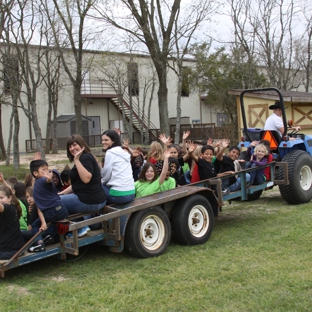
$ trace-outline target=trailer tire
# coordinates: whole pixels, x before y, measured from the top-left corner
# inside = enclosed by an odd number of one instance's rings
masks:
[[[305,203],[310,201],[312,197],[312,158],[307,152],[300,150],[296,150],[287,154],[283,157],[282,162],[288,162],[288,169],[289,185],[280,185],[279,188],[281,194],[284,200],[291,204],[298,204]],[[283,172],[282,168],[277,170],[277,179],[283,180]]]
[[[172,221],[172,226],[176,241],[181,244],[186,245],[193,245],[202,244],[206,242],[209,238],[212,232],[214,219],[213,211],[211,206],[208,200],[204,196],[196,194],[177,202],[176,206],[173,212]]]
[[[139,258],[145,258],[157,256],[163,254],[166,250],[170,242],[171,236],[171,231],[170,222],[166,213],[161,207],[156,206],[133,213],[127,225],[125,235],[125,250],[132,256]]]
[[[256,191],[251,194],[247,194],[247,201],[251,201],[256,200],[262,195],[263,191],[263,189]]]

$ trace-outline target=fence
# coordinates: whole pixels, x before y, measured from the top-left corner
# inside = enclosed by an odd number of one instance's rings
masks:
[[[180,125],[180,141],[184,131],[190,131],[189,140],[193,141],[198,142],[205,138],[221,139],[225,138],[230,140],[232,143],[230,144],[236,145],[238,136],[235,130],[232,126],[215,127],[215,124],[190,124],[186,125]],[[101,135],[89,135],[87,136],[83,136],[84,139],[90,147],[96,147],[101,146]],[[36,140],[26,140],[26,153],[32,153],[37,151],[36,144]],[[153,129],[149,131],[149,135],[150,141],[144,143],[149,144],[153,141],[157,140],[161,133],[160,129]],[[58,138],[58,149],[66,149],[66,145],[67,137]],[[170,127],[170,137],[174,139],[174,133],[176,128],[175,124]],[[48,142],[50,150],[52,150],[53,139],[49,139]],[[43,139],[42,143],[45,149],[47,143],[47,139]],[[133,137],[134,138],[136,133],[138,135],[140,134],[136,132]],[[124,135],[121,137],[125,137]]]
[[[82,136],[88,145],[90,147],[94,147],[101,146],[101,135],[91,135],[85,136],[86,135]],[[26,153],[32,153],[37,151],[36,142],[36,140],[26,140]],[[62,138],[57,138],[58,142],[58,149],[62,149],[66,150],[67,146],[66,147],[66,142],[68,137],[60,137]],[[42,139],[43,148],[46,149],[46,144],[49,144],[49,150],[52,150],[53,146],[53,141],[51,137],[50,139],[46,140],[47,139]]]

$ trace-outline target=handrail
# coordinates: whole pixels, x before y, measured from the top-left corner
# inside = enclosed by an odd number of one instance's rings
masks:
[[[95,80],[84,80],[82,84],[81,90],[81,94],[108,94],[112,95],[112,98],[118,98],[118,95],[115,89],[101,81]],[[144,114],[142,117],[140,113],[142,110],[139,105],[135,97],[132,97],[132,109],[131,111],[135,116],[138,121],[142,123],[143,127],[146,129],[152,130],[157,129],[155,125],[150,121],[148,121],[148,117]],[[130,95],[125,91],[122,95],[123,100],[123,104],[130,110]]]

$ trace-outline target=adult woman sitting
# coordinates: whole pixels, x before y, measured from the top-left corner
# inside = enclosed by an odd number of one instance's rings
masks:
[[[74,162],[74,166],[70,171],[70,175],[71,185],[67,188],[60,192],[62,202],[65,206],[70,214],[99,211],[106,203],[106,196],[101,184],[101,180],[100,169],[97,161],[91,153],[90,149],[82,137],[78,134],[74,134],[67,139],[67,155],[70,162]]]
[[[134,199],[135,195],[134,179],[133,178],[131,162],[131,155],[122,149],[121,139],[118,133],[114,130],[108,130],[102,133],[102,141],[103,149],[105,152],[105,163],[102,172],[102,179],[103,187],[107,197],[107,204],[122,204],[130,202]]]

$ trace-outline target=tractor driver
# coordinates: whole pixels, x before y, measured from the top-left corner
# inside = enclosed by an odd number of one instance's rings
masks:
[[[284,126],[282,118],[281,119],[282,114],[281,103],[278,101],[273,104],[274,105],[269,106],[269,109],[274,111],[273,112],[272,115],[268,117],[265,123],[264,130],[268,130],[272,131],[273,130],[278,132],[281,138],[284,132]],[[287,128],[289,129],[287,130],[294,130],[298,131],[301,129],[299,125],[298,127]]]

